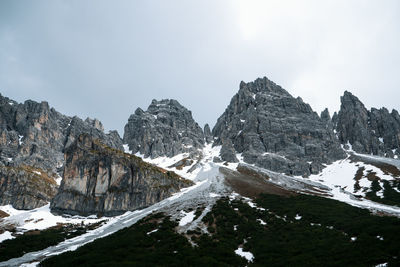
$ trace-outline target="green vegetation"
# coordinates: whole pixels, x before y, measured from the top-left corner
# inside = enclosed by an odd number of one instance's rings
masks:
[[[98,227],[102,222],[94,224],[88,226],[80,225],[68,225],[52,227],[52,228],[41,231],[37,230],[30,231],[18,236],[14,239],[4,240],[0,245],[0,262],[8,260],[14,258],[20,257],[26,253],[41,250],[46,248],[57,244],[65,240],[84,234],[88,230],[94,229]]]
[[[267,210],[256,209],[238,200],[221,199],[202,220],[212,235],[201,234],[200,229],[188,232],[185,236],[177,234],[175,230],[177,223],[161,214],[152,215],[131,226],[103,239],[99,239],[72,252],[68,252],[43,261],[42,266],[69,266],[73,265],[102,266],[136,265],[141,266],[306,266],[372,266],[387,262],[391,266],[398,266],[400,262],[400,219],[393,217],[382,217],[371,215],[369,211],[353,207],[337,201],[313,196],[302,195],[290,197],[284,197],[272,195],[262,195],[257,200],[257,206]],[[233,253],[239,246],[243,246],[243,250],[252,252],[255,258],[253,263],[249,263],[243,258]],[[187,241],[189,239],[198,246],[193,246]],[[262,226],[260,219],[267,224]]]
[[[371,200],[380,203],[390,205],[400,206],[400,194],[399,192],[395,190],[395,188],[400,191],[400,181],[398,180],[389,181],[385,180],[382,180],[383,184],[383,189],[381,186],[378,180],[374,180],[371,184],[371,189],[372,190],[367,193],[366,192],[366,197]],[[383,197],[377,196],[377,192],[381,191],[379,190],[383,190]]]

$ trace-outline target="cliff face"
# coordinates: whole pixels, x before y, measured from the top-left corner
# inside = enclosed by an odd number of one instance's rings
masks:
[[[14,204],[20,209],[35,208],[45,204],[43,201],[33,201],[29,203],[26,201],[15,203],[13,199],[20,198],[17,194],[21,191],[19,186],[15,187],[10,185],[21,185],[21,180],[23,175],[18,171],[9,171],[13,169],[18,170],[28,167],[35,169],[40,169],[44,176],[52,177],[56,173],[62,174],[63,161],[64,159],[63,151],[82,133],[88,133],[102,140],[107,144],[115,148],[122,149],[122,140],[116,132],[104,133],[101,123],[97,120],[87,119],[85,122],[77,117],[72,118],[61,114],[54,109],[49,107],[47,102],[38,103],[34,101],[29,100],[21,104],[0,95],[0,166],[9,167],[8,171],[2,171],[3,184],[1,194],[14,197],[1,197],[2,204]],[[41,190],[53,185],[48,180],[44,179],[40,183],[44,182],[47,186],[27,187],[24,194],[32,196],[40,194],[47,195],[42,199],[50,200],[50,196],[55,193],[48,194]],[[9,186],[4,186],[5,182]]]
[[[123,141],[129,145],[129,149],[134,153],[139,152],[145,156],[153,158],[163,156],[171,157],[184,152],[194,152],[198,149],[203,147],[205,142],[205,137],[203,131],[194,120],[191,112],[181,105],[175,100],[163,100],[159,101],[153,100],[146,112],[139,108],[129,118],[128,122],[125,127]]]
[[[145,162],[137,157],[106,146],[96,139],[84,133],[65,151],[65,166],[63,178],[59,191],[51,203],[51,208],[53,212],[84,215],[95,214],[114,215],[148,206],[167,198],[184,187],[192,185],[191,181],[184,179],[172,172],[168,172]]]
[[[346,91],[341,98],[341,107],[336,122],[335,120],[336,127],[340,141],[344,144],[350,143],[356,152],[392,157],[400,155],[400,117],[398,112],[394,110],[390,113],[386,108],[378,109],[372,108],[371,110],[367,110],[362,102],[355,96],[349,92]]]
[[[10,204],[17,209],[31,209],[45,205],[56,195],[58,186],[55,180],[56,176],[49,176],[44,170],[23,165],[22,166],[14,167],[6,166],[0,167],[0,205],[5,205]]]
[[[285,90],[266,78],[262,78],[249,83],[241,82],[239,92],[233,97],[229,105],[217,122],[213,130],[213,134],[216,139],[215,145],[222,145],[221,156],[222,160],[233,162],[237,161],[236,153],[241,153],[245,162],[275,171],[290,174],[307,176],[312,173],[317,173],[322,169],[324,164],[343,158],[344,153],[331,127],[314,112],[309,105],[303,102],[301,98],[294,98]]]

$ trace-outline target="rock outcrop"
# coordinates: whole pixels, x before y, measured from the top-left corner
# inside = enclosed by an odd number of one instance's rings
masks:
[[[102,140],[107,144],[115,148],[122,149],[122,141],[117,132],[111,132],[108,134],[103,133],[103,127],[99,121],[89,119],[83,121],[77,117],[72,118],[61,114],[54,109],[49,107],[47,102],[38,103],[32,100],[28,100],[21,104],[0,95],[0,166],[5,166],[15,168],[19,168],[25,166],[41,169],[41,172],[48,176],[53,176],[54,173],[62,174],[62,169],[64,158],[63,152],[81,133],[88,133]],[[7,184],[19,184],[21,180],[15,181],[19,176],[12,173],[8,177],[6,172],[2,172],[3,178],[7,179]],[[18,209],[35,208],[45,203],[41,201],[33,201],[34,205],[23,202],[26,206],[18,204]],[[44,192],[30,192],[29,189],[41,190],[42,187],[34,187],[27,187],[26,194],[34,196],[42,193],[49,196],[51,195]],[[3,188],[3,194],[10,195],[14,195],[19,190],[11,190],[9,185],[7,190]],[[15,203],[12,198],[3,198],[3,204],[10,204]],[[12,202],[7,203],[6,199],[8,199]],[[46,197],[47,201],[50,199]]]
[[[171,157],[181,153],[190,152],[194,152],[203,147],[205,140],[203,131],[194,120],[191,112],[181,105],[175,100],[163,100],[159,101],[153,100],[146,112],[139,108],[129,118],[128,122],[125,127],[123,141],[130,146],[128,147],[134,154],[138,152],[147,157],[153,158],[163,156]]]
[[[87,134],[83,134],[65,150],[65,166],[63,178],[59,191],[51,203],[52,212],[84,215],[95,214],[103,214],[109,216],[120,214],[127,211],[146,207],[170,196],[184,187],[192,185],[191,181],[184,179],[172,172],[167,171],[147,163],[135,156],[112,148],[105,145],[98,140]]]
[[[341,98],[341,107],[337,117],[334,122],[340,141],[345,145],[349,144],[352,145],[352,149],[357,152],[392,157],[396,155],[400,155],[400,117],[398,111],[394,110],[390,113],[386,108],[367,110],[363,103],[355,96],[349,92],[347,90]]]
[[[40,169],[22,165],[17,167],[4,166],[0,167],[0,205],[5,205],[10,204],[17,209],[31,209],[45,205],[56,195],[58,186],[56,182],[56,175],[50,176],[43,170]]]
[[[318,173],[322,169],[324,164],[343,158],[345,155],[332,129],[327,127],[327,123],[314,112],[309,105],[303,102],[301,98],[294,98],[285,90],[265,77],[249,83],[241,82],[239,91],[232,99],[229,105],[217,122],[213,130],[213,134],[216,138],[215,145],[222,145],[220,156],[223,160],[233,162],[237,161],[237,154],[241,154],[245,162],[278,172],[283,172],[287,174],[307,176],[313,173]]]
[[[204,134],[206,143],[210,143],[213,142],[213,138],[209,124],[205,124],[204,129]]]

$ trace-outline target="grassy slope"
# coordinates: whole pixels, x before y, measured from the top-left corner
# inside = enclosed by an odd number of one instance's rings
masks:
[[[214,235],[198,235],[195,230],[188,235],[198,246],[193,248],[184,236],[177,234],[174,230],[177,224],[160,214],[149,217],[132,226],[103,239],[99,239],[73,252],[68,252],[44,261],[42,266],[66,266],[77,265],[96,266],[129,265],[152,266],[246,266],[246,260],[233,253],[242,244],[245,251],[250,251],[256,256],[252,266],[370,266],[386,262],[394,266],[400,265],[400,220],[392,217],[380,217],[371,215],[368,211],[356,208],[334,200],[302,195],[288,198],[270,195],[263,195],[257,201],[258,207],[265,207],[266,211],[257,210],[240,201],[220,200],[203,220]],[[261,225],[257,219],[262,219],[268,225]],[[299,221],[293,218],[298,214],[303,217]],[[156,228],[160,230],[151,234],[146,234]],[[384,241],[377,239],[378,235],[383,237]],[[353,243],[350,237],[358,237]],[[237,232],[233,229],[237,225]]]

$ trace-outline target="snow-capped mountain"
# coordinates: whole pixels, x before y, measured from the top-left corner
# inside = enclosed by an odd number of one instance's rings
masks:
[[[375,231],[373,240],[367,238],[362,246],[375,247],[374,241],[385,256],[372,256],[370,264],[398,262],[397,253],[390,247],[400,245],[399,240],[386,236],[386,225],[393,231],[400,231],[400,162],[398,158],[400,129],[397,110],[389,114],[385,109],[368,111],[356,97],[347,92],[343,95],[341,110],[331,118],[327,109],[320,116],[299,98],[294,98],[287,91],[266,78],[247,83],[241,82],[239,91],[219,119],[212,132],[207,124],[202,130],[194,120],[190,111],[174,100],[153,101],[146,112],[139,108],[130,116],[122,139],[115,133],[104,134],[98,121],[80,121],[83,126],[72,130],[73,121],[52,109],[42,108],[37,118],[26,115],[23,120],[10,119],[9,112],[17,113],[31,105],[47,106],[27,102],[22,105],[3,97],[0,116],[3,123],[1,152],[3,169],[36,168],[49,164],[54,173],[62,176],[61,187],[54,182],[55,192],[46,196],[44,202],[30,207],[25,199],[23,208],[32,210],[21,211],[13,199],[20,198],[21,190],[14,190],[14,185],[22,182],[4,171],[0,181],[0,197],[2,214],[0,242],[16,242],[36,229],[44,232],[57,226],[75,225],[70,232],[62,232],[64,239],[47,245],[37,245],[34,250],[24,250],[15,256],[1,258],[0,266],[16,266],[27,263],[37,263],[48,258],[43,264],[50,264],[53,256],[78,249],[74,255],[78,257],[86,249],[84,245],[102,237],[117,238],[123,231],[144,232],[143,241],[156,236],[161,245],[166,234],[177,238],[186,237],[169,253],[181,255],[179,250],[189,244],[185,255],[204,255],[200,251],[213,244],[218,247],[212,237],[218,236],[229,249],[224,260],[217,255],[215,263],[232,265],[229,259],[236,259],[240,266],[266,263],[257,236],[267,235],[279,220],[279,228],[293,226],[318,236],[313,229],[323,226],[325,236],[335,232],[337,245],[364,241],[363,234],[371,234],[369,228],[354,230],[347,221],[337,222],[362,210],[360,220],[374,224],[382,221],[382,233]],[[15,144],[14,139],[21,134],[31,149],[36,143],[45,147],[24,158],[24,143]],[[71,235],[79,225],[87,225],[81,235]],[[40,176],[23,176],[30,182],[46,178]],[[32,189],[36,195],[42,195],[41,188]],[[54,157],[63,154],[65,159],[56,161]],[[370,222],[370,212],[389,219],[373,216]],[[275,201],[288,204],[286,206],[274,205]],[[381,248],[379,242],[387,243],[387,248]],[[101,240],[88,246],[100,246]],[[18,128],[22,121],[29,126]],[[318,207],[326,205],[327,209],[319,211]],[[39,155],[44,163],[37,164]],[[43,140],[50,140],[47,146]]]

